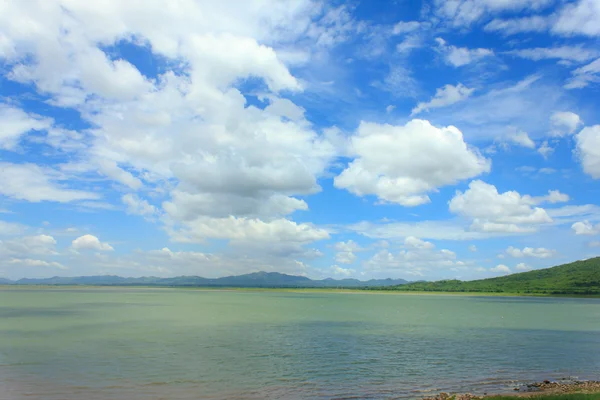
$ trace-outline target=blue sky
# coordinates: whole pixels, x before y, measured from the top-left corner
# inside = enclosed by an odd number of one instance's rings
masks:
[[[118,1],[42,0],[35,2],[2,2],[0,13],[0,276],[10,278],[110,274],[128,276],[196,275],[214,277],[262,270],[334,278],[476,279],[541,268],[600,255],[600,0],[584,0],[318,1],[307,0],[205,1],[184,0]]]

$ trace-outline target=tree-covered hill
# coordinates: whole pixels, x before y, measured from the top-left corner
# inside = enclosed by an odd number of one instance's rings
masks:
[[[502,277],[471,281],[447,280],[432,282],[417,282],[404,285],[381,288],[381,290],[418,291],[463,292],[483,292],[537,294],[600,294],[600,257],[597,257],[554,267],[509,275]]]

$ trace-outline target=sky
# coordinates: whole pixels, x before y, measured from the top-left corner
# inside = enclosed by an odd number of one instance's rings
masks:
[[[96,275],[145,276],[197,275],[215,277],[259,271],[272,271],[318,278],[478,279],[542,268],[600,255],[600,0],[387,0],[367,1],[270,0],[101,0],[0,0],[0,278]]]

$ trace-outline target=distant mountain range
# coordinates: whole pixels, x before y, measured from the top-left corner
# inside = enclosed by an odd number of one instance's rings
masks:
[[[600,257],[599,257],[548,268],[513,274],[501,277],[470,281],[448,280],[433,282],[415,282],[408,284],[375,289],[387,290],[410,291],[455,292],[489,292],[519,294],[539,294],[600,295]]]
[[[81,285],[104,286],[152,286],[175,287],[223,287],[258,288],[334,288],[338,287],[345,288],[374,287],[402,285],[410,282],[402,279],[374,279],[366,281],[362,281],[355,279],[345,279],[337,280],[333,279],[315,280],[300,276],[296,276],[273,272],[257,272],[254,273],[236,276],[230,276],[212,279],[195,276],[183,276],[168,278],[151,277],[127,278],[109,275],[102,276],[56,277],[40,279],[22,279],[15,281],[0,279],[0,284],[9,285]]]

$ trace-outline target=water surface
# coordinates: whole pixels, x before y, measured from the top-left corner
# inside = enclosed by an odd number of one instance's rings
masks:
[[[531,298],[307,292],[182,290],[178,289],[93,288],[89,289],[19,289],[0,290],[0,399],[108,400],[113,399],[239,399],[387,398],[414,399],[438,391],[498,392],[510,389],[520,382],[576,376],[582,379],[600,379],[600,299]]]

